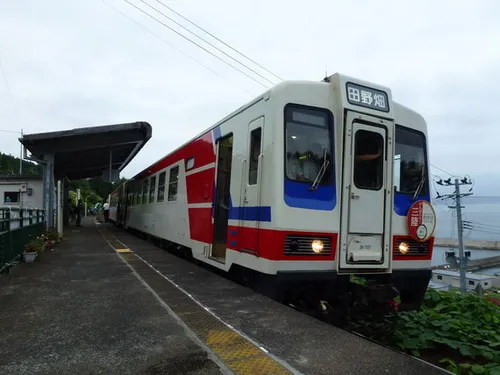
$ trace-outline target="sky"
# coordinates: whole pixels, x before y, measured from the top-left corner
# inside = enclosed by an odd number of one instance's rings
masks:
[[[135,8],[131,4],[156,17],[165,24],[195,40],[191,35],[154,10],[159,11],[208,38],[162,5],[167,5],[284,79],[319,81],[327,74],[338,72],[391,87],[393,99],[421,113],[428,123],[430,161],[433,174],[446,178],[451,174],[471,176],[475,181],[474,192],[483,195],[500,195],[500,124],[494,112],[498,107],[500,74],[500,3],[496,1],[416,1],[248,0],[105,0],[70,1],[66,0],[1,0],[0,6],[0,152],[19,155],[18,132],[33,133],[147,120],[153,126],[153,137],[121,175],[131,177],[264,91],[265,87],[225,64]],[[247,64],[275,83],[279,80],[246,60]],[[268,85],[262,78],[240,67],[254,78]],[[199,44],[216,53],[213,48],[198,40]],[[226,47],[225,52],[244,60]],[[221,57],[236,65],[234,61],[219,53]]]

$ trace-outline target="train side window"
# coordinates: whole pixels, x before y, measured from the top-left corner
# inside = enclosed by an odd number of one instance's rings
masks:
[[[355,135],[354,170],[353,177],[354,183],[357,187],[362,189],[377,190],[381,189],[383,185],[383,166],[384,140],[381,134],[374,132],[363,130],[358,130]]]
[[[156,176],[152,176],[150,181],[149,198],[149,203],[153,203],[155,198],[156,182]]]
[[[260,128],[255,129],[251,132],[250,139],[250,155],[249,166],[248,185],[256,185],[258,178],[258,168],[259,156],[261,152],[261,138],[262,128],[258,127]]]
[[[165,185],[166,179],[166,172],[162,172],[159,176],[158,190],[157,197],[157,202],[163,202],[164,200]]]
[[[186,170],[189,170],[193,168],[194,167],[194,163],[195,161],[194,157],[189,157],[191,158],[187,159],[186,164]]]
[[[148,184],[149,180],[147,179],[143,181],[142,198],[142,204],[146,204],[147,203],[148,191]]]
[[[178,177],[179,167],[177,166],[170,170],[169,179],[168,197],[168,201],[174,201],[177,199],[178,185]]]

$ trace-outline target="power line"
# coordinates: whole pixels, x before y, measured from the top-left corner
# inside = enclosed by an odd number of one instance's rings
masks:
[[[170,17],[166,15],[165,14],[146,2],[145,0],[141,0],[142,4],[143,3],[155,11],[190,33],[191,34],[205,42],[225,55],[246,68],[259,76],[268,82],[273,85],[275,85],[275,83],[268,79],[264,76],[254,70],[232,56],[228,54],[216,46],[215,46],[211,43],[198,35]]]
[[[21,134],[23,133],[19,131],[15,131],[0,129],[0,132],[10,133],[17,134]]]
[[[164,23],[155,17],[146,12],[132,3],[128,0],[123,0],[144,14],[153,19],[177,34],[183,38],[187,40],[193,44],[207,52],[229,66],[243,74],[254,81],[267,89],[270,87],[257,80],[238,68],[234,66],[229,63],[197,43],[193,41],[187,37]]]
[[[456,176],[452,174],[432,164],[429,165],[437,169],[442,172],[447,174],[448,175],[452,177]]]
[[[191,24],[209,35],[229,48],[261,68],[280,80],[283,81],[284,79],[274,73],[258,63],[231,46],[220,39],[205,29],[204,29],[182,15],[176,11],[159,0],[157,0],[157,2]]]
[[[214,70],[201,62],[195,58],[187,54],[167,41],[167,40],[163,38],[135,20],[128,16],[124,13],[112,5],[108,3],[104,0],[101,1],[105,4],[135,24],[140,27],[147,32],[160,40],[178,52],[192,60],[205,68],[216,75],[230,83],[239,89],[245,92],[249,95],[253,95],[251,93],[222,75],[218,73]]]

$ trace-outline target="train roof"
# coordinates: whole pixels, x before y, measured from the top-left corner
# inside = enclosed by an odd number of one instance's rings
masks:
[[[288,86],[304,85],[305,86],[323,86],[329,83],[325,81],[291,80],[287,80],[279,83],[264,92],[250,101],[242,105],[208,128],[197,134],[181,145],[161,157],[136,174],[129,180],[135,180],[145,172],[171,154],[176,152],[197,139],[208,133],[233,117],[262,100],[268,99],[273,92],[281,91]],[[396,122],[400,119],[405,122],[424,124],[423,129],[419,126],[414,127],[419,130],[425,131],[425,121],[419,113],[403,105],[393,101],[395,109]]]

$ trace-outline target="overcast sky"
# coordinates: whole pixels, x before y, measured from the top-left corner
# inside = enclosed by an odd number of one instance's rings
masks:
[[[469,175],[476,179],[475,191],[479,194],[500,195],[500,123],[493,111],[498,108],[500,76],[500,7],[499,1],[419,1],[243,0],[194,0],[174,1],[160,0],[285,79],[305,79],[317,81],[323,78],[327,67],[329,73],[340,72],[390,86],[395,100],[422,113],[428,122],[431,164],[448,172]],[[68,129],[76,127],[139,121],[148,121],[153,127],[153,137],[122,175],[130,177],[263,91],[264,87],[224,64],[134,8],[123,0],[106,1],[174,46],[169,46],[99,0],[2,0],[0,7],[0,61],[11,93],[0,78],[0,129],[30,133]],[[0,132],[0,151],[18,155],[19,149],[16,133]],[[187,33],[138,0],[128,0],[182,33]],[[146,0],[155,8],[189,26],[155,0]],[[210,70],[180,53],[176,48],[207,66]],[[433,168],[433,173],[448,177],[445,173]]]

